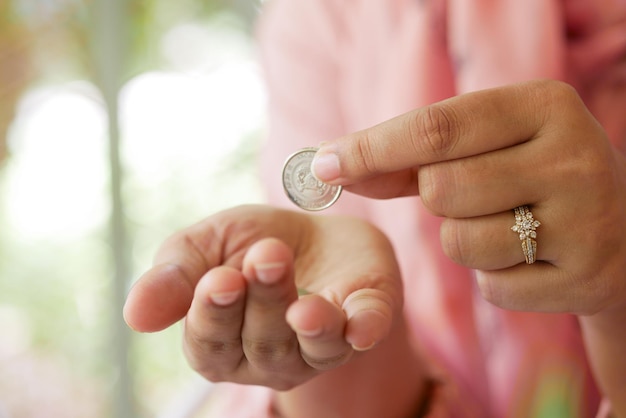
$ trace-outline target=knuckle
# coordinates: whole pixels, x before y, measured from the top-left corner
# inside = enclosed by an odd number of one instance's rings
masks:
[[[569,84],[565,82],[557,80],[543,80],[540,84],[540,94],[545,94],[546,90],[550,93],[547,97],[551,97],[557,106],[564,103],[569,103],[573,101],[579,102],[579,96],[575,88]]]
[[[492,278],[485,275],[480,271],[476,271],[476,279],[479,291],[482,297],[488,302],[498,307],[505,309],[508,307],[507,299],[503,290],[502,287],[497,285],[497,280],[492,280]]]
[[[291,355],[298,350],[298,345],[295,337],[275,340],[245,340],[243,343],[243,349],[248,360],[260,368],[269,371],[276,371],[276,367],[280,367],[281,361]]]
[[[583,103],[574,87],[564,82],[556,80],[542,80],[534,84],[535,88],[533,91],[535,99],[531,102],[535,109],[544,110],[545,118],[544,123],[550,120],[560,121],[561,117],[554,118],[555,114],[561,115],[570,112],[578,112],[586,108]]]
[[[609,191],[612,196],[612,193],[617,188],[616,183],[616,177],[612,165],[606,162],[611,161],[611,157],[604,149],[599,149],[595,152],[588,152],[581,156],[577,163],[578,171],[575,167],[571,167],[570,175],[578,175],[579,184],[588,184],[591,190],[596,190],[600,195],[604,191]],[[612,200],[611,196],[605,196]]]
[[[593,315],[601,311],[613,297],[616,293],[617,289],[604,283],[594,280],[584,280],[577,286],[573,297],[578,300],[590,300],[580,309],[579,309],[574,313],[582,315]]]
[[[460,137],[457,116],[452,108],[442,103],[438,103],[424,108],[419,112],[415,112],[415,117],[409,119],[409,129],[416,155],[425,155],[434,160],[444,160],[450,155],[458,143]]]
[[[226,356],[230,356],[240,350],[241,345],[239,340],[235,341],[212,340],[197,336],[192,336],[187,334],[185,338],[184,351],[185,357],[190,367],[194,370],[213,382],[224,380],[225,376],[235,368],[229,361],[225,361]]]
[[[614,193],[618,187],[614,167],[611,163],[612,159],[609,147],[598,142],[587,142],[582,146],[574,146],[567,149],[559,148],[559,158],[550,160],[549,175],[558,182],[571,185],[571,191],[577,194],[582,190],[586,190],[598,203],[595,207],[601,207],[600,202],[606,204],[614,200]]]
[[[357,141],[353,157],[356,164],[367,176],[378,172],[375,155],[373,148],[374,139],[372,138],[370,133],[366,131],[361,139]]]
[[[607,225],[593,224],[592,229],[599,228],[597,232],[590,236],[589,242],[593,243],[592,247],[586,246],[577,253],[570,262],[571,272],[567,278],[572,297],[578,306],[576,314],[592,315],[618,303],[620,298],[626,291],[626,282],[618,279],[621,275],[617,272],[623,269],[621,241],[623,236],[622,232],[612,232],[617,229],[614,224],[610,225],[608,220]]]
[[[430,165],[422,166],[418,173],[419,194],[423,204],[429,211],[436,215],[444,215],[448,213],[453,204],[451,200],[453,195],[445,192],[449,189],[448,185],[450,181],[449,177],[453,170],[447,170],[440,164],[435,165]]]
[[[194,357],[201,358],[209,356],[231,353],[235,350],[241,347],[241,339],[226,340],[220,339],[215,339],[195,333],[185,332],[185,344],[188,349],[188,353]]]
[[[447,257],[448,257],[456,263],[466,266],[473,266],[472,252],[464,233],[463,228],[460,223],[452,219],[445,219],[441,226],[440,237],[442,248]]]
[[[564,306],[560,311],[566,311],[573,314],[586,316],[595,314],[601,311],[609,305],[619,290],[602,274],[597,273],[601,270],[596,266],[588,266],[587,271],[579,267],[571,270],[562,272],[560,278],[563,283],[566,283],[567,291],[563,293],[565,296],[561,295],[560,300]]]

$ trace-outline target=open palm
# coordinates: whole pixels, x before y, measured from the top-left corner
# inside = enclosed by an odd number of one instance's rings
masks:
[[[154,267],[144,274],[130,292],[125,309],[125,317],[130,326],[139,331],[155,331],[163,329],[185,317],[185,352],[192,367],[211,380],[265,385],[279,389],[291,388],[326,370],[334,368],[347,362],[355,351],[367,350],[383,339],[399,319],[402,302],[402,287],[393,251],[386,237],[371,225],[355,218],[315,216],[262,206],[243,206],[221,212],[177,233],[164,242],[155,258]]]

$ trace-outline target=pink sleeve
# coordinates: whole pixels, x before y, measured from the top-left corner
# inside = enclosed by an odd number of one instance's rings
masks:
[[[280,180],[283,163],[288,156],[300,148],[316,146],[323,141],[333,139],[346,133],[341,74],[342,53],[345,42],[346,22],[342,19],[350,15],[345,9],[349,7],[350,2],[322,0],[298,2],[290,0],[267,2],[257,28],[257,33],[260,44],[261,60],[269,93],[269,131],[261,154],[262,176],[270,204],[296,209],[286,198]],[[338,203],[324,213],[339,212],[363,213],[362,198],[344,194]]]

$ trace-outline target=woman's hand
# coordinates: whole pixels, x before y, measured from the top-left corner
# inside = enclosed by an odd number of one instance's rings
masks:
[[[403,115],[374,127],[322,145],[312,165],[316,176],[325,182],[345,185],[347,190],[371,197],[386,198],[418,194],[430,212],[445,218],[441,232],[441,241],[447,255],[458,263],[476,269],[479,287],[484,297],[499,306],[515,310],[565,312],[589,314],[626,308],[626,163],[623,156],[613,148],[602,129],[571,87],[559,82],[538,81],[462,95]],[[512,209],[527,204],[541,225],[537,230],[537,263],[526,265],[519,236],[510,229],[515,222]]]
[[[219,213],[174,235],[163,244],[156,257],[154,267],[144,274],[130,292],[125,307],[125,319],[132,328],[146,332],[161,330],[185,317],[185,353],[193,368],[210,380],[262,385],[278,389],[291,389],[323,371],[337,367],[349,361],[355,351],[367,350],[385,338],[401,315],[402,293],[399,274],[392,248],[382,233],[363,221],[344,217],[319,217],[261,206],[244,206]],[[310,294],[298,298],[298,288]]]

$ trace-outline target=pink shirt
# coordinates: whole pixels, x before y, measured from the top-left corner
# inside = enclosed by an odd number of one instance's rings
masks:
[[[564,79],[576,86],[594,114],[599,118],[617,146],[624,148],[626,139],[626,0],[445,0],[272,0],[266,8],[258,28],[270,94],[270,131],[264,154],[264,177],[271,203],[292,208],[283,195],[279,174],[286,156],[299,149],[369,126],[414,108],[469,91],[536,78]],[[440,220],[426,213],[417,197],[382,201],[370,200],[345,193],[329,212],[349,213],[369,219],[388,234],[396,248],[404,277],[406,293],[406,312],[414,335],[444,381],[431,417],[594,417],[599,411],[600,398],[589,369],[576,317],[568,315],[526,313],[501,310],[484,301],[477,292],[471,271],[454,264],[444,256],[438,241]],[[228,385],[220,390],[221,417],[268,417],[271,392],[263,388]]]

